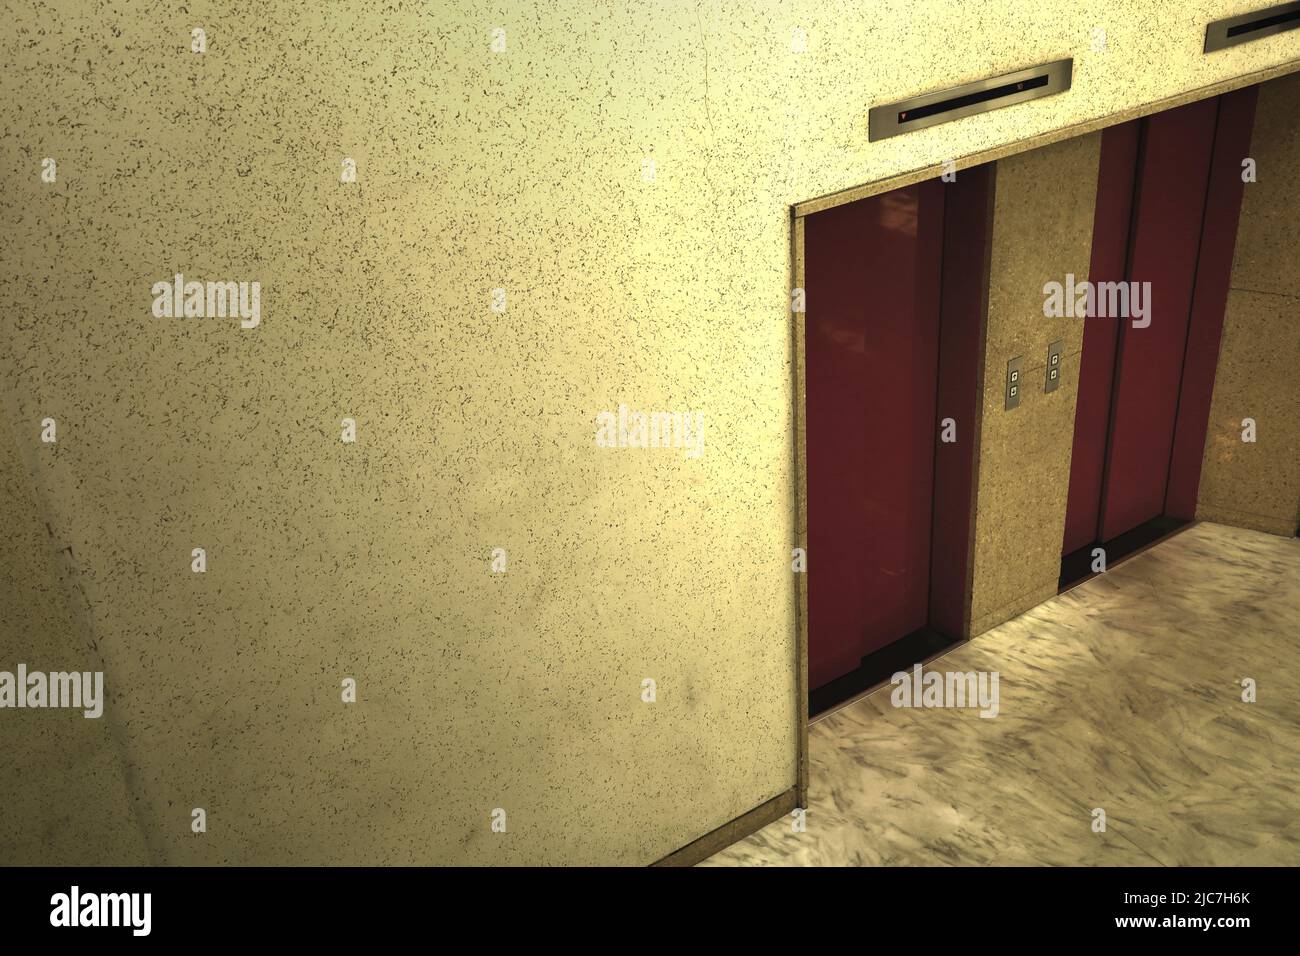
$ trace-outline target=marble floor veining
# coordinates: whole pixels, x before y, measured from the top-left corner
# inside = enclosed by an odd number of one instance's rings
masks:
[[[1300,865],[1300,540],[1203,522],[927,664],[926,671],[999,672],[999,715],[982,719],[976,709],[893,707],[890,684],[813,725],[810,730],[810,789],[805,831],[795,832],[792,818],[779,820],[704,862],[714,865]],[[1243,702],[1244,678],[1255,681],[1257,700]],[[1105,813],[1105,832],[1093,830],[1098,808]]]

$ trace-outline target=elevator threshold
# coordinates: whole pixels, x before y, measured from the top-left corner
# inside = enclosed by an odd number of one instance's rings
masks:
[[[862,658],[857,668],[811,691],[809,695],[809,716],[811,721],[857,699],[879,686],[888,683],[895,672],[908,671],[918,663],[924,664],[963,642],[953,639],[927,627],[919,629]]]
[[[1063,557],[1057,593],[1063,593],[1104,571],[1094,571],[1094,549],[1101,548],[1104,552],[1106,569],[1112,568],[1119,563],[1142,552],[1194,524],[1194,521],[1161,515],[1105,542],[1094,542]]]

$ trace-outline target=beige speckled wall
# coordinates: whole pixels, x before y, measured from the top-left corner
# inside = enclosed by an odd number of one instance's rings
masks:
[[[1088,2],[925,4],[598,3],[156,3],[14,0],[5,11],[0,213],[6,409],[19,444],[48,416],[60,422],[58,447],[24,447],[54,540],[72,551],[112,693],[123,776],[153,858],[174,863],[649,863],[791,787],[795,778],[792,423],[789,296],[789,204],[1148,103],[1300,57],[1300,35],[1201,57],[1201,23],[1251,7],[1244,2]],[[869,145],[868,105],[1070,54],[1077,60],[1069,94]],[[705,454],[596,447],[594,417],[621,404],[707,415]],[[153,317],[151,285],[179,271],[192,279],[261,282],[261,324]],[[79,850],[84,862],[125,862],[136,850],[99,844]],[[27,808],[59,794],[59,776],[35,775]],[[69,625],[54,616],[28,625],[55,640]],[[190,833],[191,808],[207,810],[208,833]],[[207,573],[190,572],[192,548],[207,549]],[[358,702],[340,701],[342,678],[358,681]],[[14,862],[41,862],[36,842],[26,842]],[[342,418],[356,419],[357,442],[340,442]],[[207,52],[191,52],[191,28],[206,29]],[[357,182],[339,181],[344,157],[357,161]],[[658,681],[656,703],[641,702],[642,679]],[[491,572],[492,549],[506,549],[508,571]],[[508,811],[507,833],[489,829],[496,807]],[[41,181],[43,158],[57,160],[57,181]],[[807,31],[807,51],[791,52],[794,28]],[[505,28],[505,51],[492,53],[493,28]]]
[[[1088,276],[1102,134],[1092,133],[997,162],[978,462],[970,621],[969,634],[976,635],[1047,599],[1057,592],[1084,324],[1079,319],[1043,316],[1043,285],[1050,280],[1065,284],[1068,273],[1081,282]],[[1059,340],[1065,342],[1060,386],[1050,394],[1044,391],[1049,344]],[[1021,357],[1020,406],[1006,410],[1004,393],[1008,362]]]
[[[1300,240],[1300,77],[1293,75],[1265,84],[1260,88],[1250,154],[1256,160],[1258,181],[1245,187],[1208,430],[1197,512],[1198,518],[1291,536],[1300,524],[1300,386],[1295,364],[1300,358],[1300,275],[1295,266]],[[1256,442],[1243,442],[1243,420],[1255,419]]]
[[[100,718],[86,718],[81,711],[4,710],[0,718],[0,864],[42,862],[51,865],[74,865],[92,859],[132,865],[148,864],[152,859],[137,811],[140,796],[129,793],[121,739],[109,702]],[[58,553],[42,521],[42,509],[34,498],[31,480],[7,422],[0,421],[0,513],[4,516],[0,552],[0,669],[13,673],[20,662],[32,669],[91,672],[103,669],[102,659],[87,642],[89,631],[85,603],[70,588],[60,563],[71,569],[76,557],[65,551]]]

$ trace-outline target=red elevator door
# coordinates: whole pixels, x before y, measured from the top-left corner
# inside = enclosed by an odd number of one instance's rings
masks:
[[[1129,281],[1150,289],[1145,317],[1119,321],[1119,339],[1105,482],[1100,513],[1100,540],[1107,541],[1163,514],[1196,271],[1217,112],[1217,100],[1210,99],[1155,115],[1147,120],[1139,173],[1129,258]]]
[[[1248,154],[1256,90],[1249,88],[1108,129],[1103,136],[1090,279],[1094,283],[1129,282],[1129,305],[1141,301],[1143,315],[1086,317],[1063,549],[1066,556],[1099,542],[1109,542],[1162,515],[1186,521],[1193,513],[1241,195],[1241,159]]]
[[[814,689],[856,668],[864,656],[925,626],[928,616],[944,208],[944,185],[936,179],[813,214],[805,219],[805,331],[809,570],[809,683]]]

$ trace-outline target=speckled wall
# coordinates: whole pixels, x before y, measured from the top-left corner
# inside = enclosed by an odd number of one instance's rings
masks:
[[[0,863],[44,862],[50,865],[73,865],[91,859],[132,865],[152,862],[135,809],[138,800],[129,795],[115,719],[85,719],[84,712],[7,709],[0,713],[0,767],[4,781],[0,789]],[[28,470],[6,421],[0,421],[0,512],[4,517],[0,546],[0,670],[12,672],[19,663],[65,672],[102,670],[103,661],[90,644],[86,606],[60,571],[60,562],[72,559],[68,553],[56,554],[42,519],[42,509],[34,498]]]
[[[977,635],[1057,593],[1084,323],[1074,317],[1045,318],[1043,284],[1053,281],[1064,284],[1068,273],[1082,283],[1089,271],[1101,134],[1093,133],[999,161],[996,174],[977,479],[970,632]],[[1065,342],[1060,385],[1051,393],[1045,391],[1049,345],[1059,340]],[[1021,358],[1019,406],[1004,408],[1008,362]]]
[[[142,3],[15,1],[5,9],[0,205],[5,408],[55,553],[63,553],[105,668],[112,712],[87,733],[87,761],[115,749],[130,796],[99,808],[140,829],[151,858],[174,863],[648,863],[791,787],[795,778],[792,403],[789,297],[789,204],[1120,111],[1298,57],[1300,36],[1278,37],[1203,58],[1201,24],[1253,5],[1235,2],[1091,2],[923,4],[594,3]],[[1069,94],[879,143],[866,142],[868,105],[1068,55],[1077,61]],[[704,453],[597,445],[596,416],[619,408],[704,413]],[[154,315],[155,285],[179,272],[191,281],[260,282],[260,321]],[[39,804],[61,799],[65,776],[24,773],[25,799],[4,804],[6,834],[52,825]],[[23,618],[24,639],[53,657],[74,625],[55,612]],[[142,847],[91,842],[68,852],[86,862],[130,862]],[[59,751],[66,713],[24,715]],[[12,862],[43,862],[43,841],[23,840]],[[36,567],[31,534],[7,562]],[[57,421],[57,443],[39,441],[44,418]],[[192,833],[192,809],[206,810],[206,833]],[[342,702],[343,679],[357,681],[357,702]]]
[[[1206,445],[1197,512],[1198,518],[1292,536],[1300,524],[1300,383],[1295,368],[1300,355],[1300,277],[1295,266],[1300,237],[1300,77],[1292,75],[1263,85],[1260,89],[1250,153],[1256,163],[1257,181],[1245,187]]]

